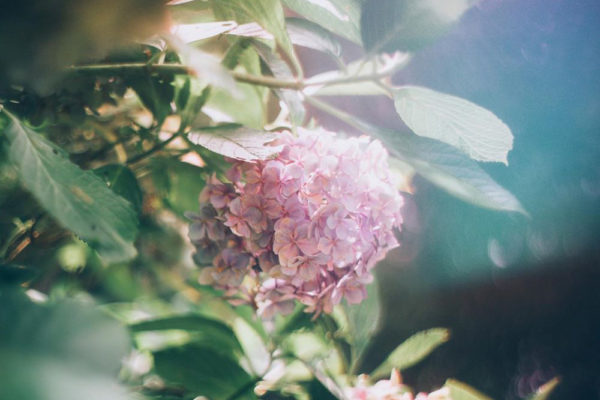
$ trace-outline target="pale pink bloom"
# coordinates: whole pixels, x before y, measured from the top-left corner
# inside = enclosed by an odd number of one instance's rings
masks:
[[[210,202],[216,210],[226,207],[229,201],[235,197],[234,186],[222,183],[218,179],[214,173],[209,179],[200,194],[200,202]]]
[[[245,217],[243,208],[241,198],[237,197],[229,203],[229,211],[226,215],[225,225],[229,227],[232,231],[235,234],[242,237],[250,237],[251,233],[251,230]]]
[[[224,290],[229,295],[239,294],[237,298],[256,304],[263,315],[292,310],[294,300],[305,304],[307,312],[329,312],[344,298],[351,303],[360,302],[366,294],[365,287],[372,279],[371,268],[392,248],[398,245],[393,230],[400,227],[402,198],[392,185],[387,164],[387,151],[376,141],[369,142],[367,137],[341,139],[323,130],[312,131],[300,128],[297,137],[285,131],[273,142],[282,148],[275,159],[253,163],[228,160],[233,166],[225,174],[234,184],[221,183],[213,174],[202,193],[201,200],[215,208],[201,208],[201,216],[191,215],[190,238],[198,250],[194,258],[204,266],[205,259],[216,253],[212,261],[213,267],[205,269],[213,285]]]
[[[296,257],[302,255],[313,255],[317,253],[317,245],[312,239],[308,237],[309,221],[303,221],[299,222],[287,217],[278,221],[274,235],[273,248],[274,253],[278,255],[282,265],[287,265]]]

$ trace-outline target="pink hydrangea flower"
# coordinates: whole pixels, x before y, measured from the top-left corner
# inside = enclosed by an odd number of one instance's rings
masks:
[[[239,294],[237,302],[242,298],[254,304],[264,316],[291,310],[295,300],[305,304],[308,312],[329,312],[344,298],[351,303],[361,302],[366,295],[365,285],[372,280],[371,269],[388,251],[399,245],[393,231],[400,228],[403,199],[393,186],[387,163],[387,153],[378,141],[371,141],[367,138],[339,138],[330,131],[299,129],[298,136],[283,131],[275,144],[282,147],[279,155],[272,159],[253,163],[231,160],[231,167],[226,174],[231,183],[220,182],[213,174],[200,196],[201,213],[191,215],[190,237],[197,250],[196,261],[204,265],[206,259],[212,256],[212,262],[202,273],[202,280],[231,294]]]

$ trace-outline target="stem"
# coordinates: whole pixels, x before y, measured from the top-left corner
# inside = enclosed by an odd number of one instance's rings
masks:
[[[236,71],[229,72],[236,81],[261,86],[277,89],[287,89],[300,90],[312,86],[331,85],[369,81],[377,81],[390,76],[404,64],[402,64],[396,68],[384,72],[361,75],[315,80],[290,80],[280,79],[270,76],[255,75]],[[115,64],[95,64],[75,66],[68,67],[68,71],[86,73],[84,72],[99,73],[124,73],[141,70],[145,70],[151,72],[177,74],[194,74],[193,70],[185,65],[176,63],[158,64],[136,63],[117,63]]]
[[[171,136],[167,139],[157,144],[148,150],[142,153],[136,155],[127,160],[125,164],[130,165],[136,163],[162,149],[175,139],[181,134],[181,131],[178,131]]]
[[[72,72],[111,73],[124,73],[142,70],[146,70],[150,72],[177,74],[189,74],[193,75],[194,73],[187,65],[171,63],[165,64],[129,63],[117,63],[115,64],[96,64],[76,66],[70,66],[67,70]],[[253,75],[237,71],[229,71],[236,81],[246,83],[272,88],[301,90],[306,86],[302,81],[278,79],[270,76]]]

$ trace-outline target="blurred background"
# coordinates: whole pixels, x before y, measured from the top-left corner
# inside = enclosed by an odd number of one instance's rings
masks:
[[[394,83],[420,85],[466,98],[491,110],[512,128],[515,138],[514,149],[509,155],[509,166],[482,164],[496,180],[518,196],[532,218],[483,210],[461,202],[419,179],[415,183],[415,193],[408,205],[403,247],[387,258],[379,273],[386,309],[386,323],[364,366],[375,366],[396,344],[416,331],[435,326],[448,326],[453,332],[451,341],[404,375],[408,382],[416,382],[419,389],[430,389],[440,385],[448,375],[469,383],[496,399],[519,399],[553,376],[560,375],[563,381],[552,399],[600,398],[600,296],[597,289],[600,279],[600,88],[600,1],[527,0],[487,0],[470,10],[447,36],[417,54],[409,66],[395,77]],[[357,97],[339,102],[363,117],[391,127],[404,128],[389,102]],[[319,116],[326,126],[336,127],[338,122]]]

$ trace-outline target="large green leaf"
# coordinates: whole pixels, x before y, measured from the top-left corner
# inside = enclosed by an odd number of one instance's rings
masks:
[[[403,120],[417,135],[436,139],[449,144],[461,150],[477,161],[493,161],[508,164],[507,156],[513,145],[513,136],[510,129],[497,117],[489,111],[464,99],[434,91],[428,88],[405,86],[394,91],[394,98],[396,110]]]
[[[163,157],[156,157],[151,160],[151,168],[153,181],[162,200],[167,206],[178,214],[183,217],[186,211],[194,211],[198,209],[198,197],[205,184],[206,173],[204,169],[194,165],[175,159]]]
[[[233,20],[241,24],[253,22],[257,23],[273,35],[278,44],[294,63],[297,69],[299,64],[296,57],[294,50],[286,29],[284,12],[280,0],[255,0],[251,1],[243,0],[218,0],[213,2],[213,9],[216,17],[222,20]]]
[[[252,40],[251,43],[274,76],[281,79],[293,79],[293,74],[289,67],[278,54],[274,52],[265,44],[257,40]],[[301,95],[297,90],[278,89],[273,92],[287,105],[292,123],[296,125],[301,125],[305,118],[306,112]]]
[[[482,207],[498,210],[519,212],[528,215],[520,203],[512,194],[497,183],[474,161],[452,146],[437,140],[417,136],[411,133],[401,132],[378,128],[334,107],[314,99],[309,99],[309,102],[355,127],[381,140],[386,146],[391,155],[397,159],[399,163],[409,166],[426,179],[455,196],[463,200]]]
[[[205,128],[201,130],[193,130],[188,134],[188,138],[195,144],[203,146],[216,153],[232,158],[244,161],[250,161],[263,160],[273,156],[280,150],[280,146],[269,146],[268,143],[273,141],[277,137],[276,133],[253,129],[231,124],[212,128]]]
[[[127,201],[113,192],[93,171],[84,171],[70,161],[61,149],[24,125],[11,114],[7,114],[11,120],[10,125],[3,131],[8,141],[8,158],[17,167],[20,180],[23,184],[36,198],[45,209],[61,224],[72,231],[96,250],[103,259],[110,262],[124,261],[132,258],[137,254],[133,242],[137,233],[137,220],[135,212]]]
[[[109,164],[94,170],[94,172],[104,180],[108,187],[112,189],[117,194],[129,201],[137,212],[140,213],[142,209],[143,195],[140,186],[134,173],[127,166],[116,164]]]
[[[489,397],[481,393],[475,389],[461,382],[457,381],[453,379],[448,379],[445,384],[444,387],[449,390],[450,398],[453,400],[491,400]]]
[[[187,315],[181,315],[143,321],[130,325],[130,329],[135,333],[153,331],[176,330],[186,331],[192,335],[191,340],[197,343],[201,343],[208,346],[212,346],[227,353],[242,352],[242,348],[235,335],[232,329],[220,321],[197,314],[191,314]]]
[[[0,398],[19,400],[79,400],[83,399],[96,400],[124,400],[129,398],[124,388],[119,386],[116,378],[120,368],[122,359],[130,349],[127,331],[120,324],[89,306],[85,306],[71,302],[39,305],[32,303],[24,296],[18,293],[0,290],[0,382]]]
[[[453,147],[439,141],[410,134],[392,131],[380,131],[379,136],[386,144],[390,153],[411,166],[423,177],[453,195],[463,200],[482,207],[498,210],[519,212],[523,214],[527,214],[517,199],[512,194],[497,183],[475,162]]]
[[[373,336],[380,327],[381,307],[377,283],[373,282],[367,286],[367,298],[358,304],[352,304],[342,303],[348,324],[349,341],[352,347],[352,371],[358,367],[362,357]]]
[[[154,360],[156,372],[171,385],[181,386],[193,394],[206,396],[214,400],[225,400],[246,386],[251,393],[253,379],[242,369],[236,361],[208,347],[203,347],[192,344],[166,349],[154,353]],[[247,396],[240,396],[239,399],[249,398]]]
[[[296,45],[306,47],[329,54],[334,57],[335,60],[340,60],[341,52],[341,45],[333,35],[323,27],[308,20],[299,18],[286,18],[287,29],[292,42]]]
[[[368,0],[363,3],[360,24],[364,48],[371,53],[402,51],[414,51],[432,42],[445,33],[457,22],[464,12],[474,4],[475,0]]]
[[[372,372],[371,376],[375,379],[385,376],[388,376],[393,368],[401,371],[416,364],[426,357],[436,348],[447,341],[449,338],[449,330],[442,328],[435,328],[417,333],[409,338],[401,344],[387,357],[385,361]]]
[[[285,5],[302,16],[351,41],[358,44],[361,42],[360,27],[360,0],[283,0]]]
[[[213,121],[228,122],[233,122],[257,129],[262,129],[267,122],[267,101],[268,89],[261,86],[237,82],[235,93],[220,89],[212,91],[208,99],[204,112],[212,117]],[[261,75],[260,57],[244,38],[236,41],[228,50],[222,62],[225,67],[236,70],[242,68],[246,72],[253,75]]]

